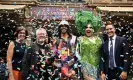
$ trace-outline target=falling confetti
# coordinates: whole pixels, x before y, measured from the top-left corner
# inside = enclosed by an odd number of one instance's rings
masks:
[[[13,34],[15,30],[17,25],[21,25],[22,24],[18,22],[23,22],[18,20],[21,20],[17,18],[19,18],[19,15],[15,13],[18,11],[16,9],[13,14],[8,12],[7,10],[6,12],[6,9],[4,14],[0,13],[0,26],[1,24],[0,29],[0,54],[4,54],[1,56],[6,56],[7,47],[10,41],[16,39],[13,36]],[[117,28],[117,34],[121,36],[123,36],[127,38],[132,38],[127,40],[130,42],[133,37],[133,34],[132,36],[128,36],[130,35],[130,33],[129,29],[125,29],[127,28],[125,25],[122,24],[127,24],[127,26],[133,24],[132,19],[132,14],[128,13],[124,13],[128,15],[129,16],[124,16],[112,15],[107,13],[106,15],[106,13],[104,14],[106,18],[105,17],[105,21],[109,20],[114,21],[114,24]],[[57,29],[58,23],[56,22],[51,22],[46,25],[48,26],[47,30],[51,36],[52,34],[53,36],[58,35]],[[38,10],[35,10],[31,7],[31,9],[32,9],[35,11],[31,12],[30,11],[31,15],[33,15],[33,19],[37,19],[35,15],[34,17],[34,14],[36,14],[38,18],[39,17],[38,15],[43,13],[39,10],[37,11],[39,12],[34,12]],[[133,75],[133,57],[131,57],[132,63],[131,62],[132,66],[131,64],[130,74],[131,72]],[[36,22],[34,23],[31,22],[32,25],[34,26],[32,26],[35,30],[36,24]],[[16,6],[17,4],[17,2],[13,2],[12,5]],[[131,52],[133,52],[133,48],[131,46],[132,50],[131,48]],[[124,55],[120,55],[120,57],[124,57]],[[89,4],[92,3],[94,2],[89,2]],[[128,43],[132,45],[133,45],[132,43]],[[30,79],[30,77],[26,78],[29,79]],[[46,1],[50,1],[52,0],[48,0]],[[59,17],[57,14],[57,18]],[[60,2],[62,0],[58,1]],[[69,8],[69,6],[66,7]],[[74,11],[75,10],[71,11],[74,12]],[[117,13],[120,14],[120,12]],[[40,61],[43,62],[43,60]],[[33,78],[35,77],[33,76],[32,76]],[[39,0],[42,1],[44,0]],[[71,0],[74,1],[76,0]],[[104,61],[103,58],[102,60]],[[14,62],[13,60],[12,63]],[[82,4],[81,6],[83,6]],[[44,19],[46,19],[45,17]],[[131,27],[127,27],[129,28]],[[30,52],[29,54],[31,54]],[[127,52],[126,54],[128,54]],[[131,79],[133,80],[133,78]],[[34,34],[34,31],[33,32]]]

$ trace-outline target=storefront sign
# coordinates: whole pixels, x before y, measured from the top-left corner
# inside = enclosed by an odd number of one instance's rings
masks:
[[[74,20],[75,19],[75,15],[78,11],[83,10],[92,11],[92,8],[85,8],[87,7],[81,8],[68,8],[54,7],[32,7],[31,9],[30,7],[30,12],[31,18],[38,19],[46,20],[47,19],[61,19]]]

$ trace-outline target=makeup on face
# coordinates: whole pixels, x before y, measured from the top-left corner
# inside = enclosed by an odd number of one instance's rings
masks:
[[[93,32],[93,28],[89,23],[86,27],[85,32],[86,36],[91,36]]]
[[[88,26],[85,28],[93,29],[93,27],[89,26],[88,28]]]
[[[89,23],[86,27],[86,28],[93,29],[92,25],[90,24]]]
[[[93,28],[91,27],[86,27],[85,31],[89,33],[92,32]]]

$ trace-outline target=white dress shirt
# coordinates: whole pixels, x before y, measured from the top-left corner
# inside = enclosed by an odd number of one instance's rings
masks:
[[[118,67],[116,66],[116,62],[115,62],[115,40],[116,40],[116,35],[115,35],[112,37],[112,42],[113,42],[113,55],[114,56],[113,59],[114,59],[114,67]],[[109,49],[109,52],[110,52],[110,46],[111,46],[110,44],[111,44],[111,41],[109,37],[108,49]],[[109,60],[109,64],[110,64],[110,60]],[[110,65],[109,66],[110,67]],[[110,53],[109,53],[110,54]]]

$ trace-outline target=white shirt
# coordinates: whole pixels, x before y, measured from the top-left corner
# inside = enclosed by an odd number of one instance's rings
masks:
[[[112,38],[113,46],[113,54],[114,58],[113,56],[114,62],[114,67],[118,67],[116,66],[115,57],[115,44],[116,36],[115,34]],[[109,39],[108,48],[110,53],[110,48],[111,44],[110,46],[111,42],[110,37]],[[109,63],[110,64],[110,60]],[[109,66],[110,66],[111,65],[109,65]]]
[[[70,42],[71,44],[75,44],[76,40],[76,36],[72,35],[72,38]]]

